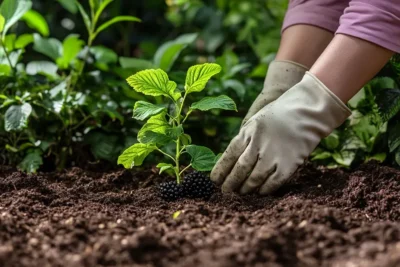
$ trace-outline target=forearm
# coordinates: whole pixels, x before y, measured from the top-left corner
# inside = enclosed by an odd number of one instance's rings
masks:
[[[394,53],[394,52],[377,45],[361,39],[341,34],[337,34],[331,43],[314,64],[310,71],[317,77],[334,93],[345,103],[353,96],[381,69]]]

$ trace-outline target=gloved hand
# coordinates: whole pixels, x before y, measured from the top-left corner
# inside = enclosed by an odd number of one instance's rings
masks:
[[[243,125],[255,114],[261,109],[268,104],[274,101],[279,97],[285,92],[296,84],[301,81],[301,80],[308,68],[300,64],[290,61],[274,61],[270,63],[266,77],[264,83],[264,87],[262,91],[253,103],[243,121],[242,124]]]
[[[211,174],[211,179],[218,184],[222,184],[222,191],[229,192],[238,190],[243,194],[256,190],[261,194],[268,194],[274,191],[287,181],[290,177],[316,147],[322,138],[330,134],[336,127],[340,126],[351,113],[344,103],[337,97],[319,80],[313,74],[306,72],[304,78],[275,101],[263,108],[242,127],[239,134],[234,138],[214,168]]]

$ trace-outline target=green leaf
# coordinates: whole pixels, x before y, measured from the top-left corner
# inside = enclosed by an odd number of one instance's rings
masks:
[[[400,111],[400,89],[385,89],[379,91],[376,100],[383,120],[386,121],[390,120],[393,117]]]
[[[73,1],[69,0],[57,0],[63,7],[73,14],[76,14],[78,12],[78,8],[77,4]]]
[[[192,158],[191,163],[193,168],[197,170],[198,171],[211,171],[214,166],[216,162],[216,156],[210,149],[206,147],[193,145],[190,145],[186,147],[186,151]]]
[[[175,167],[171,164],[167,163],[159,163],[156,167],[160,169],[159,175],[160,174],[169,169],[173,169]]]
[[[154,62],[157,67],[162,69],[166,71],[169,71],[176,60],[179,56],[182,51],[190,44],[194,42],[198,36],[198,34],[185,34],[172,41],[167,42],[161,46],[156,52],[154,56]]]
[[[236,105],[234,101],[232,99],[225,95],[220,95],[222,96],[214,97],[206,97],[197,102],[193,103],[190,108],[190,109],[194,110],[195,109],[203,111],[206,111],[212,109],[213,109],[233,110],[237,111]]]
[[[8,65],[4,64],[0,64],[0,75],[1,73],[0,77],[1,75],[8,76],[11,72],[11,67]]]
[[[337,148],[338,147],[340,143],[339,136],[335,133],[331,133],[330,135],[325,138],[321,140],[321,144],[326,148],[329,150],[333,150]]]
[[[120,64],[122,68],[129,68],[138,70],[142,70],[154,68],[154,66],[152,62],[147,60],[141,59],[124,57],[120,57],[119,60]]]
[[[0,34],[3,30],[5,25],[5,19],[0,13]]]
[[[13,51],[15,46],[16,34],[8,34],[10,35],[6,35],[4,39],[4,43],[3,41],[5,47],[8,52]]]
[[[45,74],[49,75],[53,77],[57,77],[58,76],[57,73],[58,68],[57,65],[52,62],[48,61],[32,61],[28,63],[26,67],[26,73],[29,75]]]
[[[93,20],[97,22],[105,8],[112,2],[114,1],[112,0],[103,0],[105,1],[98,2],[96,6],[95,4],[95,9],[93,10],[96,10],[95,15],[95,19]]]
[[[166,134],[167,129],[171,127],[170,126],[166,120],[165,116],[167,112],[163,112],[150,118],[144,126],[139,130],[138,135],[138,139],[140,140],[146,132],[150,131],[162,134]]]
[[[13,105],[8,108],[5,114],[5,130],[9,132],[10,131],[19,131],[26,127],[28,122],[28,119],[32,111],[32,108],[30,104],[26,103],[22,105]]]
[[[138,138],[139,141],[144,144],[155,144],[163,146],[173,141],[170,137],[164,134],[159,133],[151,131],[147,131],[143,133],[140,138]]]
[[[84,45],[84,41],[83,41],[79,39],[79,35],[76,35],[72,34],[74,35],[69,35],[63,42],[62,47],[63,45],[62,52],[62,56],[57,59],[57,64],[60,68],[61,69],[67,69],[71,63],[75,60],[77,56],[82,49]]]
[[[5,22],[3,28],[3,33],[2,31],[3,37],[4,37],[11,26],[17,22],[27,11],[31,9],[33,3],[29,0],[4,0],[0,6],[0,13],[3,17]]]
[[[186,134],[183,134],[180,138],[182,145],[185,145],[186,146],[191,144],[192,143],[192,139],[191,139],[190,135]]]
[[[354,151],[340,151],[342,152],[334,153],[332,155],[333,159],[339,164],[346,167],[350,167],[355,158],[355,154],[356,155]]]
[[[144,120],[151,116],[157,115],[163,111],[166,111],[166,108],[164,106],[156,105],[153,104],[145,101],[137,101],[135,104],[133,112],[133,118],[137,120]]]
[[[78,0],[75,0],[75,2],[82,17],[88,33],[92,32],[91,31],[91,21],[88,14],[86,12],[82,5],[80,4]]]
[[[60,41],[54,38],[43,38],[38,34],[34,34],[34,44],[33,49],[38,52],[43,54],[49,57],[55,61],[60,57],[62,56],[63,45]]]
[[[186,76],[185,89],[187,93],[198,92],[202,91],[211,77],[217,74],[221,71],[221,67],[217,64],[211,63],[204,63],[206,64],[197,65],[190,67]]]
[[[393,125],[389,125],[392,127],[389,127],[388,132],[388,141],[389,149],[391,153],[395,151],[396,149],[400,147],[400,122],[398,122]]]
[[[182,96],[179,92],[175,92],[177,86],[175,82],[169,80],[167,73],[160,69],[155,70],[153,69],[141,71],[131,76],[127,80],[128,84],[133,87],[135,91],[142,93],[146,95],[157,96],[166,96],[171,98],[176,101]]]
[[[106,22],[99,26],[94,34],[94,36],[96,36],[101,32],[112,25],[119,22],[127,21],[136,22],[140,22],[141,20],[135,17],[131,16],[118,16]]]
[[[25,20],[25,21],[29,27],[36,30],[41,34],[44,36],[48,36],[49,34],[49,27],[46,21],[42,15],[36,11],[32,10],[28,10],[23,16],[22,19]]]
[[[118,60],[118,55],[112,50],[106,47],[102,46],[95,46],[90,48],[90,51],[94,56],[97,63],[110,64],[116,63]]]
[[[327,151],[323,151],[323,152],[315,154],[311,159],[312,161],[321,160],[327,159],[331,157],[332,155],[331,153]]]
[[[35,173],[43,163],[43,162],[40,149],[36,149],[32,151],[31,151],[26,155],[22,161],[17,167],[23,171],[30,173]]]
[[[31,44],[34,40],[34,38],[32,34],[21,34],[17,39],[15,43],[15,48],[18,49],[22,49],[26,47],[27,45]]]
[[[166,135],[170,137],[171,139],[175,140],[183,134],[184,132],[182,125],[179,125],[179,126],[167,128],[166,131]]]
[[[138,143],[133,145],[127,149],[119,156],[118,160],[118,164],[122,164],[124,167],[128,169],[133,167],[142,165],[144,159],[152,152],[158,148],[155,145],[151,144],[144,144]]]

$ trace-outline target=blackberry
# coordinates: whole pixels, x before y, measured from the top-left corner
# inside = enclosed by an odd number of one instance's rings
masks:
[[[200,172],[195,171],[185,176],[183,181],[182,184],[183,189],[186,197],[191,198],[201,198],[206,199],[210,198],[213,193],[215,188],[213,183],[204,173],[200,173]]]
[[[158,187],[161,198],[168,201],[173,201],[178,199],[184,196],[182,186],[178,184],[174,181],[169,181],[171,182],[165,182],[159,185],[159,187]]]

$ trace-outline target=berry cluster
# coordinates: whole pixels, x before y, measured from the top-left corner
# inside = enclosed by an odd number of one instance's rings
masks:
[[[192,198],[198,198],[207,199],[211,197],[215,189],[214,185],[211,181],[205,174],[195,171],[185,176],[183,182],[180,184],[178,184],[174,181],[166,182],[159,185],[159,191],[162,198],[168,201],[176,200],[183,197]]]

